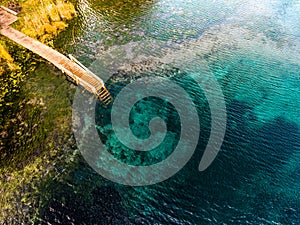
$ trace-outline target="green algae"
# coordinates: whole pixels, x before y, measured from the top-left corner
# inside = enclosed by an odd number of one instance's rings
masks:
[[[0,216],[0,220],[6,220],[14,215],[17,221],[24,221],[27,217],[31,217],[35,215],[41,206],[45,204],[41,197],[46,201],[46,193],[41,188],[41,183],[53,178],[65,163],[71,161],[75,144],[71,135],[71,102],[72,90],[67,82],[64,82],[61,77],[57,76],[58,71],[50,73],[47,65],[42,64],[33,73],[29,74],[25,83],[26,89],[25,97],[21,111],[16,113],[16,122],[12,125],[16,132],[8,135],[7,140],[10,145],[6,155],[2,155],[0,171],[1,171],[0,183],[1,189],[1,198],[0,203],[2,210]]]
[[[76,157],[75,144],[71,134],[71,100],[73,93],[73,89],[58,70],[44,62],[40,57],[0,36],[0,63],[1,70],[0,81],[1,87],[0,102],[1,106],[0,133],[1,137],[0,146],[0,223],[13,224],[27,224],[36,222],[39,212],[49,199],[50,192],[45,188],[50,181],[59,182],[61,173],[67,165],[72,167]],[[72,18],[75,14],[74,8],[70,3],[41,1],[45,4],[40,5],[40,1],[18,1],[23,7],[17,23],[12,26],[22,31],[33,37],[37,38],[41,41],[51,45],[54,37],[67,26],[66,21]],[[48,3],[54,4],[59,15],[55,20],[54,14],[47,14],[47,21],[42,15]],[[44,23],[33,25],[32,17]],[[41,30],[35,29],[41,25]]]

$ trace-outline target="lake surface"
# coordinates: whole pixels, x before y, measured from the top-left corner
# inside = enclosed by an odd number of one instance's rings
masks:
[[[76,209],[56,212],[57,222],[69,217],[76,224],[295,224],[300,224],[300,74],[300,1],[271,0],[229,1],[221,0],[211,1],[185,0],[130,1],[123,3],[113,0],[94,1],[90,0],[79,0],[77,5],[79,16],[60,40],[58,44],[67,52],[71,53],[98,75],[107,81],[107,86],[115,98],[124,87],[141,77],[168,77],[185,89],[194,103],[199,116],[199,123],[201,130],[197,147],[191,159],[178,173],[167,180],[150,186],[132,187],[119,184],[103,179],[102,183],[104,187],[92,196],[105,194],[102,200],[92,202],[92,207],[96,208],[94,216],[84,214],[74,216],[85,209]],[[150,134],[148,123],[152,118],[158,116],[165,119],[168,129],[165,139],[151,154],[137,153],[120,143],[111,126],[111,107],[105,108],[98,106],[96,110],[96,122],[98,131],[110,153],[123,162],[134,165],[144,165],[158,162],[170,155],[180,136],[180,126],[179,117],[172,105],[151,97],[142,100],[135,105],[130,114],[131,131],[139,138],[147,138]],[[210,136],[211,124],[211,108],[204,91],[196,85],[193,78],[208,79],[201,71],[205,66],[218,82],[225,99],[227,117],[225,137],[220,151],[216,159],[206,171],[198,172],[198,166]],[[97,184],[82,172],[78,171],[74,178],[86,183],[87,188]],[[80,194],[75,194],[73,198],[80,198]],[[144,62],[151,62],[148,68]],[[174,97],[181,99],[180,95]]]

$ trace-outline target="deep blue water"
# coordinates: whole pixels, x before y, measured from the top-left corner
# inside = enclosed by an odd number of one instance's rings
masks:
[[[78,23],[81,29],[75,29],[75,45],[65,48],[83,61],[102,78],[107,79],[107,87],[115,97],[125,86],[141,77],[169,77],[186,91],[193,101],[199,116],[201,130],[196,150],[190,161],[178,173],[167,180],[150,186],[134,187],[121,185],[107,180],[103,181],[104,186],[112,187],[117,193],[115,198],[109,199],[112,205],[116,202],[120,205],[107,214],[99,213],[99,219],[85,215],[77,219],[78,224],[106,224],[300,224],[300,112],[299,108],[300,104],[300,1],[268,0],[234,1],[158,0],[151,3],[143,3],[136,13],[125,18],[117,9],[112,17],[99,2],[85,0],[77,3],[81,13]],[[167,135],[163,143],[150,153],[138,153],[128,148],[119,142],[111,127],[111,108],[96,108],[96,121],[99,133],[110,152],[119,160],[132,165],[144,165],[158,162],[170,155],[180,136],[180,119],[174,107],[166,101],[153,97],[140,100],[132,109],[129,120],[133,134],[140,138],[147,138],[150,134],[148,123],[151,118],[158,116],[164,119],[168,127]],[[224,94],[227,117],[225,136],[221,150],[216,159],[208,169],[202,172],[198,172],[198,165],[209,138],[212,119],[208,101],[203,90],[196,85],[194,78],[207,79],[206,75],[200,72],[205,65],[217,80]],[[163,70],[159,70],[154,66],[141,72],[134,69],[145,61],[158,62],[168,66]],[[98,210],[104,205],[103,200],[93,203]],[[93,180],[83,179],[87,186],[93,185]],[[101,217],[118,218],[106,220]]]

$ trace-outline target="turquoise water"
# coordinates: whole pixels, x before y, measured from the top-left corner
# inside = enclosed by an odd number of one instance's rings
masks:
[[[169,77],[186,90],[193,100],[199,116],[201,131],[196,151],[192,158],[180,172],[164,182],[144,187],[130,187],[104,181],[105,185],[114,189],[117,197],[106,199],[112,204],[119,203],[121,207],[92,217],[87,215],[76,217],[72,210],[65,213],[76,218],[76,224],[300,224],[300,218],[300,110],[300,47],[300,1],[269,0],[233,1],[160,0],[140,3],[137,10],[130,10],[131,6],[109,10],[112,3],[82,0],[77,5],[81,15],[72,28],[74,46],[65,45],[67,50],[90,66],[92,70],[107,81],[108,88],[115,97],[125,86],[141,77]],[[129,164],[136,165],[144,165],[158,162],[171,154],[180,134],[180,126],[178,114],[170,104],[156,98],[146,98],[137,103],[132,110],[129,119],[132,131],[138,138],[146,138],[150,135],[148,125],[149,119],[158,116],[167,120],[168,131],[163,143],[151,153],[136,153],[119,142],[111,127],[110,108],[103,109],[99,106],[96,111],[96,121],[98,130],[111,154]],[[198,165],[210,135],[211,119],[209,104],[203,92],[189,75],[206,80],[205,74],[194,72],[202,69],[203,61],[218,81],[224,95],[227,111],[227,127],[222,148],[216,159],[208,169],[203,172],[198,172]],[[100,209],[103,201],[94,201],[94,207]],[[145,67],[144,62],[152,62],[150,69]],[[93,181],[85,179],[87,186],[93,185]]]

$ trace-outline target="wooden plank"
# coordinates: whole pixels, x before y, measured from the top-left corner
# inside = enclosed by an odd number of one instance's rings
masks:
[[[18,13],[4,6],[0,6],[1,8],[9,13],[14,15],[15,16],[19,15],[18,14]]]
[[[6,27],[18,20],[18,18],[16,16],[9,13],[8,12],[1,9],[0,10],[0,26],[2,27]]]

